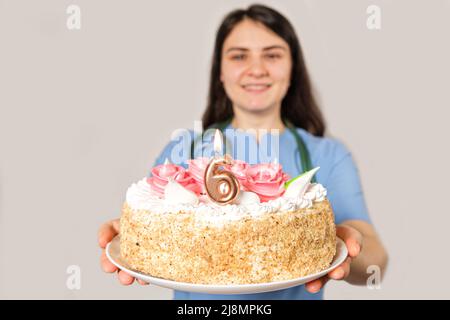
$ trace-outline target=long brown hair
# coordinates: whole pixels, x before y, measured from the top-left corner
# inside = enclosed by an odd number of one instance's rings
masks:
[[[312,90],[311,84],[297,36],[292,26],[286,18],[278,12],[268,7],[254,4],[246,9],[234,10],[227,15],[222,22],[217,32],[216,37],[210,79],[210,83],[207,107],[202,118],[203,126],[204,130],[213,124],[225,121],[233,117],[232,103],[226,94],[220,79],[221,68],[222,50],[223,44],[226,38],[235,26],[244,19],[248,18],[256,22],[260,22],[279,36],[289,44],[292,60],[291,81],[290,86],[282,102],[281,111],[281,118],[289,120],[294,126],[302,128],[317,136],[323,136],[325,131],[325,123],[321,112],[315,100]]]

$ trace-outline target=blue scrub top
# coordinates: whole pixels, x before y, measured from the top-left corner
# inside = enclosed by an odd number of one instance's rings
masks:
[[[320,170],[316,173],[316,180],[327,189],[327,196],[333,209],[336,225],[348,220],[361,220],[371,223],[364,198],[357,168],[350,152],[344,145],[335,139],[327,137],[317,137],[300,128],[296,129],[308,149],[313,167],[320,166]],[[233,128],[230,123],[224,132],[232,148],[232,155],[234,159],[244,160],[251,164],[278,161],[282,166],[283,170],[292,178],[302,173],[301,163],[296,141],[291,131],[285,129],[278,136],[269,133],[262,135],[259,145],[254,134]],[[314,294],[307,292],[303,285],[282,290],[255,294],[229,295],[203,294],[177,291],[174,292],[174,299],[203,299],[270,300],[274,299],[301,300],[311,299],[316,300],[323,299],[323,289]],[[173,163],[187,167],[187,161],[190,157],[190,145],[193,137],[198,136],[190,130],[170,141],[155,161],[154,165],[163,164],[166,158]],[[195,158],[201,156],[211,156],[213,151],[212,143],[207,143],[194,149]]]

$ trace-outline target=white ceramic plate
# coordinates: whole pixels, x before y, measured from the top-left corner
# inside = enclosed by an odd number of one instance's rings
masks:
[[[339,238],[337,238],[337,249],[336,254],[329,268],[318,273],[290,280],[265,283],[252,284],[230,285],[195,284],[175,281],[155,277],[139,272],[132,270],[120,256],[119,236],[117,236],[106,246],[106,255],[111,262],[119,268],[125,271],[131,275],[146,282],[159,286],[176,290],[183,291],[216,294],[245,294],[266,292],[279,290],[304,284],[325,275],[338,266],[346,259],[348,252],[344,242]]]

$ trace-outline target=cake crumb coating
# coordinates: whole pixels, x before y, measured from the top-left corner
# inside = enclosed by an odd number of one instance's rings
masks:
[[[336,233],[333,213],[329,201],[326,199],[319,202],[314,202],[312,207],[289,212],[268,213],[257,217],[248,215],[236,220],[231,220],[219,225],[196,218],[195,212],[184,212],[155,214],[147,210],[134,210],[124,203],[120,222],[120,249],[122,257],[132,269],[157,277],[182,282],[201,284],[249,284],[288,280],[319,272],[329,267],[336,252]]]

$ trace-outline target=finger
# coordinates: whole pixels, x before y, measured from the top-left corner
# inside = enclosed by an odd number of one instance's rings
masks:
[[[360,252],[362,247],[362,236],[360,232],[353,228],[349,226],[338,226],[336,229],[336,233],[338,237],[342,239],[345,243],[347,248],[348,248],[349,255],[352,257],[356,257]]]
[[[149,283],[144,281],[140,279],[137,279],[138,283],[141,285],[149,285]]]
[[[134,281],[136,279],[124,271],[122,270],[121,269],[118,273],[118,277],[121,284],[124,285],[131,285]]]
[[[100,228],[98,232],[98,240],[100,247],[104,249],[109,242],[119,233],[119,219],[115,219],[107,222],[103,224]]]
[[[347,258],[348,263],[345,264],[344,271],[344,275],[343,279],[347,278],[349,276],[351,269],[351,261],[352,261],[350,257]]]
[[[306,290],[311,293],[316,293],[320,291],[329,280],[328,276],[325,276],[307,283],[305,285]]]
[[[347,257],[347,259],[340,265],[336,268],[329,272],[328,275],[331,279],[336,280],[340,280],[345,279],[348,275],[350,271],[351,257]]]
[[[111,273],[117,271],[118,269],[115,265],[110,262],[106,255],[105,251],[103,250],[102,249],[101,260],[101,266],[104,272]]]

